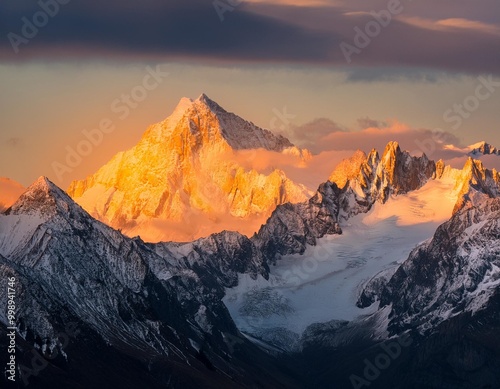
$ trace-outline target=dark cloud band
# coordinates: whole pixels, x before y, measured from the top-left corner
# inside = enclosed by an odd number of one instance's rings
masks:
[[[310,7],[270,6],[241,2],[225,13],[222,21],[211,0],[164,1],[152,0],[133,2],[112,0],[104,3],[89,4],[80,0],[41,0],[37,2],[18,1],[0,3],[0,59],[4,61],[25,60],[33,58],[58,59],[78,57],[99,58],[125,55],[137,59],[149,56],[171,59],[181,58],[212,61],[307,63],[350,69],[340,46],[341,42],[353,43],[357,27],[362,30],[374,18],[369,14],[361,14],[354,17],[342,9],[330,7]],[[457,72],[500,74],[500,62],[500,36],[471,29],[430,30],[405,23],[395,18],[361,51],[352,55],[353,67],[387,67],[435,69]]]

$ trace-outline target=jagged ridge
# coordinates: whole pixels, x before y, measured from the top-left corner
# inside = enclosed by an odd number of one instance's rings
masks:
[[[420,327],[423,331],[434,328],[441,322],[464,312],[475,312],[484,308],[491,296],[500,284],[500,198],[488,200],[476,205],[469,204],[454,215],[452,219],[440,226],[431,240],[416,248],[399,268],[383,290],[380,301],[382,306],[391,305],[391,331],[401,331],[408,327]]]

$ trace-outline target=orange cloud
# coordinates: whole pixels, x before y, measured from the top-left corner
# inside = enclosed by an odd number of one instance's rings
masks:
[[[500,28],[496,25],[473,20],[461,18],[452,18],[437,20],[426,19],[418,17],[404,17],[400,19],[406,23],[417,27],[432,30],[446,31],[451,29],[472,30],[479,32],[495,35],[500,35]]]

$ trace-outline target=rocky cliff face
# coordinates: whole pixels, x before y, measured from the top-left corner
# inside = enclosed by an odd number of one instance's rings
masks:
[[[241,383],[253,379],[237,368],[240,363],[233,349],[235,344],[244,352],[267,358],[240,335],[222,302],[225,286],[233,285],[238,272],[267,275],[267,267],[255,247],[247,238],[236,233],[224,233],[193,243],[186,256],[180,255],[183,248],[147,245],[139,239],[131,239],[93,219],[54,184],[42,177],[33,184],[4,215],[0,215],[0,265],[1,287],[6,290],[8,277],[16,277],[17,326],[20,332],[18,343],[27,354],[33,348],[49,357],[58,353],[60,358],[51,362],[51,367],[66,371],[81,368],[78,361],[96,370],[107,354],[116,364],[125,359],[140,372],[128,382],[119,377],[119,368],[106,372],[116,380],[111,386],[124,381],[126,387],[137,386],[145,374],[152,386],[199,387],[206,379],[209,385],[230,386],[233,379]],[[69,324],[79,327],[81,336],[74,336],[72,348],[62,344],[59,336]],[[92,345],[106,349],[104,354],[90,352],[85,344],[91,338]],[[6,326],[6,298],[0,304],[2,327]],[[96,386],[95,378],[92,374],[83,381]],[[275,379],[268,377],[271,388]],[[62,381],[60,375],[55,380],[61,385]],[[76,378],[69,373],[70,382]]]
[[[464,312],[474,313],[484,308],[490,298],[500,286],[500,201],[497,197],[474,206],[469,205],[455,214],[451,220],[440,226],[431,240],[416,248],[405,263],[397,271],[384,288],[380,301],[382,306],[391,306],[391,328],[401,330],[408,326],[418,327],[423,331],[437,326],[441,322]]]
[[[448,166],[441,160],[437,162],[431,161],[424,154],[420,157],[413,157],[407,152],[401,150],[397,142],[390,142],[386,147],[381,158],[375,149],[367,156],[359,151],[350,158],[339,164],[330,176],[330,180],[338,185],[342,190],[340,197],[340,205],[341,209],[340,220],[348,218],[359,213],[366,213],[375,202],[385,203],[391,195],[398,195],[408,193],[422,187],[430,180],[449,180],[453,182],[453,187],[449,190],[457,196],[457,202],[454,209],[454,213],[461,209],[469,202],[473,203],[485,198],[496,198],[500,192],[500,174],[494,169],[486,169],[482,162],[469,157],[462,170],[452,168]]]
[[[108,163],[87,179],[73,182],[68,189],[69,195],[96,218],[131,235],[139,235],[148,241],[171,240],[188,240],[220,230],[226,219],[248,220],[247,225],[264,221],[279,203],[304,201],[308,196],[308,191],[304,187],[289,180],[281,170],[274,170],[265,175],[253,170],[246,170],[237,163],[233,153],[237,150],[248,150],[260,148],[275,152],[281,152],[296,156],[298,162],[308,157],[308,152],[295,148],[287,139],[260,128],[226,111],[203,94],[196,100],[182,99],[172,115],[164,121],[150,127],[136,146],[127,151],[119,153]],[[189,223],[191,230],[185,228]]]
[[[307,245],[315,245],[317,239],[327,234],[338,234],[342,232],[337,220],[339,209],[338,203],[340,191],[336,185],[330,182],[326,182],[320,186],[315,195],[308,201],[297,204],[286,204],[278,206],[266,223],[252,239],[256,242],[257,247],[259,247],[267,258],[274,260],[285,254],[303,253]]]
[[[383,333],[398,336],[408,330],[414,333],[415,345],[403,352],[408,357],[418,353],[420,362],[405,361],[404,366],[425,370],[425,360],[442,361],[440,355],[453,347],[458,348],[446,358],[451,367],[439,376],[453,377],[447,383],[456,381],[462,374],[474,383],[474,374],[461,372],[460,366],[479,366],[496,383],[495,368],[482,361],[489,357],[487,344],[497,330],[498,290],[500,282],[500,208],[497,172],[486,170],[478,161],[469,160],[463,170],[452,169],[441,162],[433,163],[425,157],[413,157],[391,142],[380,157],[375,150],[368,155],[359,153],[339,168],[311,199],[300,203],[279,205],[257,234],[250,239],[238,233],[225,231],[188,243],[145,243],[139,238],[130,239],[93,218],[62,191],[45,178],[39,178],[0,218],[0,288],[5,289],[8,276],[18,279],[17,289],[19,342],[22,352],[29,354],[33,349],[57,358],[51,359],[38,387],[75,387],[75,378],[104,364],[111,367],[109,373],[86,378],[84,386],[95,387],[105,382],[107,386],[136,387],[143,381],[150,387],[196,388],[202,385],[211,387],[294,387],[296,383],[277,361],[251,343],[239,333],[222,301],[226,289],[237,285],[240,274],[269,278],[269,265],[282,255],[302,252],[325,234],[341,234],[342,221],[361,212],[367,212],[376,202],[385,203],[390,198],[418,189],[430,180],[449,180],[461,201],[450,221],[439,227],[433,238],[414,249],[408,259],[394,271],[380,273],[369,283],[358,302],[359,306],[367,306],[379,300],[381,309],[371,316],[352,322],[330,322],[311,326],[292,349],[299,350],[303,345],[303,366],[313,373],[320,365],[322,373],[309,377],[308,385],[329,387],[330,379],[343,372],[324,365],[333,351],[322,349],[323,345],[330,345],[348,367],[366,358],[363,349],[372,352]],[[450,336],[436,336],[437,331],[449,331],[459,337],[480,332],[485,338],[455,344]],[[425,381],[419,381],[419,374],[398,375],[400,382],[424,383],[435,387],[440,383],[427,373]],[[81,331],[68,345],[63,345],[58,335],[74,322]],[[6,324],[5,299],[0,305],[0,339],[5,339]],[[376,385],[388,385],[382,378]],[[286,333],[275,335],[290,339]]]
[[[376,201],[385,203],[391,195],[400,195],[420,188],[430,179],[435,177],[436,165],[425,156],[413,157],[407,152],[401,150],[397,142],[392,142],[387,145],[381,158],[375,149],[368,156],[359,150],[352,157],[342,162],[332,173],[329,181],[321,185],[315,195],[308,201],[296,204],[279,205],[253,239],[269,258],[277,258],[281,255],[299,253],[303,253],[307,245],[315,245],[317,239],[327,234],[342,234],[340,223],[357,214],[368,212]]]
[[[237,232],[224,231],[189,243],[168,243],[148,244],[154,251],[163,257],[175,258],[170,265],[180,269],[190,269],[199,274],[207,284],[211,285],[216,289],[222,287],[229,288],[238,285],[238,274],[249,274],[253,278],[261,274],[266,280],[269,276],[268,260],[255,244],[245,236]]]
[[[457,212],[468,204],[479,204],[489,198],[496,198],[500,193],[500,174],[494,169],[490,170],[485,168],[482,162],[469,157],[456,182],[456,187],[458,190],[458,198],[453,213]]]
[[[425,155],[418,157],[412,157],[407,151],[401,151],[398,142],[390,142],[386,147],[381,158],[376,150],[372,150],[364,159],[362,154],[357,153],[347,165],[350,170],[346,170],[345,163],[340,164],[332,174],[330,178],[343,188],[340,204],[342,211],[341,218],[346,219],[354,215],[367,212],[375,202],[385,203],[391,195],[404,194],[422,187],[427,181],[435,176],[436,167],[434,162],[429,160]]]

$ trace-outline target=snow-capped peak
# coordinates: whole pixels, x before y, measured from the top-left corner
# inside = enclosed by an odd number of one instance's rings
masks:
[[[341,203],[343,214],[340,218],[348,218],[361,212],[367,212],[375,201],[386,202],[390,195],[403,194],[420,188],[435,174],[436,168],[435,163],[431,161],[424,155],[420,157],[413,157],[406,151],[402,151],[397,141],[387,143],[381,158],[376,150],[372,150],[368,156],[361,152],[357,152],[354,156],[340,163],[331,174],[330,180],[335,183],[341,188],[345,189]]]
[[[457,212],[469,203],[473,205],[482,202],[488,198],[494,198],[500,196],[500,174],[494,169],[492,170],[486,169],[481,161],[470,157],[467,160],[461,173],[461,177],[457,178],[456,187],[460,189],[457,203],[454,209],[453,213]]]
[[[31,184],[27,191],[32,190],[40,190],[49,192],[49,191],[54,189],[57,188],[48,178],[44,176],[40,176],[37,180],[34,181],[32,185]]]
[[[211,99],[204,93],[202,93],[199,97],[192,101],[194,106],[198,106],[202,105],[207,108],[215,114],[222,113],[227,113],[218,103]]]
[[[194,109],[192,113],[206,115],[213,115],[217,124],[215,130],[234,150],[247,149],[255,149],[262,148],[268,150],[281,152],[286,149],[294,146],[289,140],[282,136],[273,134],[272,132],[261,128],[245,120],[233,113],[227,111],[218,104],[203,93],[193,103]]]
[[[205,93],[201,93],[195,101],[198,102],[200,102],[209,105],[218,105],[217,103],[208,97]]]
[[[64,225],[66,220],[72,220],[76,225],[86,218],[86,214],[70,197],[47,178],[42,176],[40,177],[30,186],[26,190],[11,207],[6,210],[0,217],[0,255],[9,256],[16,250],[33,241],[36,232],[41,225],[50,221],[54,224],[60,225]]]
[[[139,235],[149,241],[170,240],[183,240],[201,237],[220,230],[219,220],[228,220],[241,226],[241,218],[255,219],[254,223],[248,224],[243,232],[250,234],[256,231],[277,205],[286,202],[299,202],[305,200],[310,194],[306,188],[291,181],[278,168],[262,174],[243,165],[238,151],[262,149],[295,157],[298,164],[308,157],[309,153],[294,147],[288,139],[261,128],[224,109],[204,94],[194,100],[182,98],[172,115],[160,123],[150,126],[138,144],[129,150],[118,154],[93,175],[82,181],[73,181],[67,192],[91,214],[100,220],[116,228],[120,228],[132,235]],[[152,221],[170,222],[170,228]]]
[[[70,203],[74,202],[59,188],[46,177],[45,176],[41,176],[31,185],[27,189],[9,209],[4,214],[27,214],[39,211],[46,213],[49,209],[53,209],[59,202]]]
[[[5,211],[5,215],[14,215],[37,216],[44,220],[48,220],[55,215],[68,215],[70,212],[73,218],[78,214],[84,212],[66,193],[46,177],[41,176],[32,184],[25,191],[10,208]]]
[[[476,155],[480,154],[485,155],[489,155],[493,154],[498,155],[500,154],[500,150],[488,143],[484,141],[481,141],[481,142],[468,146],[469,151],[470,149],[469,155]]]
[[[481,141],[479,142],[478,142],[474,144],[468,146],[469,149],[473,149],[482,147],[488,143],[485,141]]]
[[[153,125],[144,137],[153,136],[159,139],[175,136],[174,130],[180,126],[188,130],[192,133],[201,135],[201,139],[214,143],[221,140],[229,145],[233,150],[252,149],[262,148],[271,151],[281,152],[295,147],[289,140],[280,135],[276,135],[271,132],[243,119],[235,114],[227,111],[204,93],[194,100],[186,97],[182,97],[171,115],[158,125]]]

